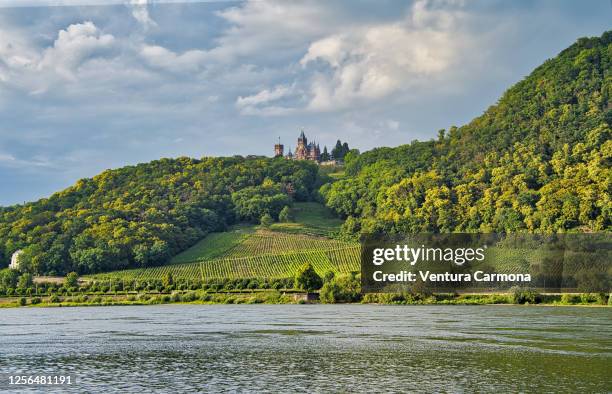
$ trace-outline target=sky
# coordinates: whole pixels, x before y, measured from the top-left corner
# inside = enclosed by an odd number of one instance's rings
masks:
[[[505,90],[582,36],[598,36],[612,27],[612,4],[610,0],[571,1],[565,0],[529,1],[473,0],[310,1],[182,2],[174,1],[0,0],[0,205],[4,206],[42,198],[107,169],[168,157],[191,156],[271,155],[277,138],[293,149],[301,127],[309,139],[331,147],[338,138],[363,151],[379,146],[394,146],[434,137],[439,129],[465,124],[495,103]]]

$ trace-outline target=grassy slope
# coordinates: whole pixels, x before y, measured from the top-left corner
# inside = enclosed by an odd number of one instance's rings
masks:
[[[170,263],[173,264],[187,263],[197,261],[209,260],[220,257],[249,237],[255,230],[254,226],[242,225],[239,225],[231,227],[227,232],[213,233],[204,238],[192,247],[173,257]]]
[[[237,225],[226,232],[210,234],[195,245],[174,257],[168,266],[126,270],[94,275],[91,277],[99,279],[161,279],[166,272],[171,272],[175,278],[201,279],[258,277],[263,278],[282,278],[292,276],[300,265],[310,262],[321,275],[329,270],[337,272],[359,271],[360,248],[358,244],[335,240],[324,236],[338,231],[342,221],[338,219],[324,206],[316,203],[296,203],[293,210],[294,221],[290,223],[275,223],[268,229],[250,225]]]
[[[289,223],[274,223],[270,228],[271,230],[285,232],[306,234],[311,235],[328,236],[333,233],[338,231],[343,221],[335,216],[328,208],[320,204],[312,202],[306,203],[296,203],[292,211],[294,217],[294,221]]]

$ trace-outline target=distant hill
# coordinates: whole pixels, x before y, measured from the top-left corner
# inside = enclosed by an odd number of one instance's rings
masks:
[[[5,267],[13,252],[24,249],[20,259],[20,268],[34,273],[53,275],[76,271],[83,274],[130,268],[154,266],[166,263],[173,256],[193,245],[209,233],[223,230],[229,225],[239,222],[257,223],[264,214],[276,219],[281,210],[295,201],[311,200],[320,185],[317,165],[309,162],[277,159],[232,157],[234,158],[166,159],[104,172],[93,178],[80,180],[74,186],[39,201],[0,209],[0,260]]]
[[[393,148],[380,148],[358,155],[350,154],[346,159],[347,178],[321,188],[328,206],[347,219],[344,228],[347,232],[404,231],[409,232],[553,232],[610,230],[612,209],[612,143],[611,136],[612,114],[612,32],[606,32],[601,37],[580,39],[553,59],[547,61],[506,92],[497,103],[467,125],[440,131],[437,139]]]

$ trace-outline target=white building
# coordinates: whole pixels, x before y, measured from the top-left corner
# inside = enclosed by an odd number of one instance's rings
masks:
[[[24,252],[21,250],[17,250],[17,251],[13,253],[9,267],[10,269],[14,269],[15,270],[19,269],[19,256]]]

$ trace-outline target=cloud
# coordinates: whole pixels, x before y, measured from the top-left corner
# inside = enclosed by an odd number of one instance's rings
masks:
[[[116,40],[112,34],[102,34],[92,21],[87,21],[83,23],[72,24],[64,30],[60,30],[53,46],[45,50],[42,59],[38,65],[38,69],[43,69],[47,68],[55,70],[59,74],[69,79],[75,80],[74,72],[81,64],[90,59],[99,55],[103,55],[107,50],[111,49]]]
[[[188,50],[181,54],[177,54],[170,50],[161,46],[153,45],[144,45],[140,51],[140,54],[145,61],[151,66],[167,70],[173,72],[194,72],[201,68],[204,64],[207,58],[206,52],[201,50]]]
[[[147,0],[131,0],[130,4],[132,11],[132,16],[142,25],[144,29],[148,29],[152,27],[156,27],[157,23],[151,18],[148,11],[148,7],[149,1]]]
[[[429,8],[429,1],[417,1],[403,20],[393,23],[370,26],[323,38],[312,43],[300,61],[303,67],[318,66],[324,70],[315,74],[310,83],[311,99],[307,106],[308,110],[323,111],[339,109],[350,106],[358,102],[366,102],[382,98],[398,91],[412,89],[425,82],[429,82],[456,65],[461,53],[472,44],[472,39],[461,27],[466,16],[462,11],[434,8]]]
[[[290,96],[294,94],[294,86],[279,85],[271,89],[265,89],[253,95],[247,96],[245,97],[239,96],[236,101],[236,105],[240,110],[242,114],[251,115],[261,114],[270,115],[276,115],[287,114],[290,109],[277,106],[271,106],[268,104]]]

